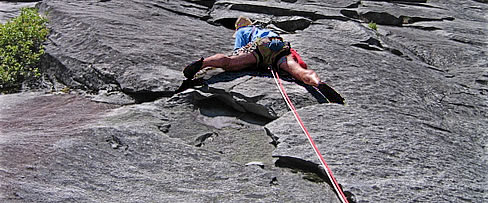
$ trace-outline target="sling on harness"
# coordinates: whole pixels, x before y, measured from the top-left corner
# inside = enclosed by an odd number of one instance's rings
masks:
[[[303,68],[306,69],[308,68],[307,64],[303,61],[301,57],[297,52],[295,49],[291,48],[290,47],[290,51],[294,60]]]

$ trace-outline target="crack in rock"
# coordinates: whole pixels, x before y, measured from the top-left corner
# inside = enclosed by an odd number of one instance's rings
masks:
[[[202,147],[206,142],[210,142],[213,141],[214,138],[219,136],[218,133],[214,132],[210,132],[212,133],[207,133],[199,136],[195,139],[194,146],[198,147]]]
[[[198,90],[193,90],[194,95],[194,99],[197,101],[213,98],[218,100],[229,106],[237,111],[242,113],[247,112],[251,113],[273,120],[277,118],[276,114],[273,110],[266,107],[262,105],[260,105],[255,102],[257,98],[251,98],[235,92],[230,93],[220,89],[208,88],[208,93]]]
[[[124,93],[128,95],[135,100],[135,102],[139,104],[142,103],[148,102],[152,102],[164,97],[170,97],[174,95],[174,92],[172,91],[139,91],[135,92],[124,90],[123,91]]]
[[[127,145],[123,144],[123,143],[120,139],[120,138],[114,135],[110,135],[112,136],[107,137],[105,141],[110,144],[111,148],[114,149],[118,149],[122,147],[124,147],[124,150],[128,150],[129,149],[129,145]]]
[[[166,124],[162,125],[159,125],[157,126],[160,131],[164,133],[168,133],[171,127],[171,124]]]
[[[275,156],[275,158],[278,158],[275,163],[275,167],[285,168],[289,168],[289,169],[301,171],[303,175],[303,179],[313,182],[318,182],[316,183],[325,182],[332,188],[332,183],[329,179],[323,167],[319,165],[309,161],[304,160],[299,158],[286,156]],[[349,191],[342,190],[349,202],[353,203],[357,202],[355,197],[354,194]],[[339,185],[341,188],[343,186]]]
[[[275,136],[267,127],[264,127],[265,132],[267,136],[268,136],[273,140],[269,143],[271,144],[276,148],[279,144],[281,142],[277,141],[279,140],[279,137]]]

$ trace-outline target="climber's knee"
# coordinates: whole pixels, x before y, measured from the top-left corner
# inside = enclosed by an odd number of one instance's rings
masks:
[[[304,82],[309,85],[316,86],[318,86],[320,83],[320,79],[316,72],[312,70],[308,69],[306,69],[305,71],[304,69],[304,73],[303,82]]]

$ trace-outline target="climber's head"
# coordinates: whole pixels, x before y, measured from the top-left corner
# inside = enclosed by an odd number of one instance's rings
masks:
[[[247,26],[253,25],[252,21],[248,18],[243,16],[241,16],[236,20],[235,27],[235,31],[236,31],[233,35],[234,39],[236,37],[236,33],[239,28]]]

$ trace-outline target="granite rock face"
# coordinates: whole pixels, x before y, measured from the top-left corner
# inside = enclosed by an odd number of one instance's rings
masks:
[[[42,67],[44,74],[41,87],[60,94],[24,93],[0,96],[0,179],[0,200],[24,202],[81,201],[95,202],[104,201],[140,202],[145,201],[214,202],[340,202],[320,169],[312,150],[280,95],[269,73],[250,71],[223,73],[217,69],[210,69],[202,74],[204,81],[191,88],[186,88],[181,70],[192,61],[218,53],[229,53],[233,47],[232,29],[236,18],[242,15],[251,17],[257,24],[274,30],[291,42],[311,68],[346,98],[347,105],[328,104],[309,87],[299,84],[284,75],[286,89],[336,177],[351,202],[487,202],[488,140],[488,115],[487,4],[483,1],[439,1],[435,0],[375,1],[319,1],[293,0],[271,1],[197,0],[175,1],[79,1],[45,0],[37,7],[49,17],[51,30]],[[376,23],[377,30],[370,29],[367,23]]]
[[[27,7],[33,7],[40,1],[38,0],[29,0],[25,1],[0,1],[0,23],[4,23],[9,19],[14,17],[20,14],[20,8]]]

